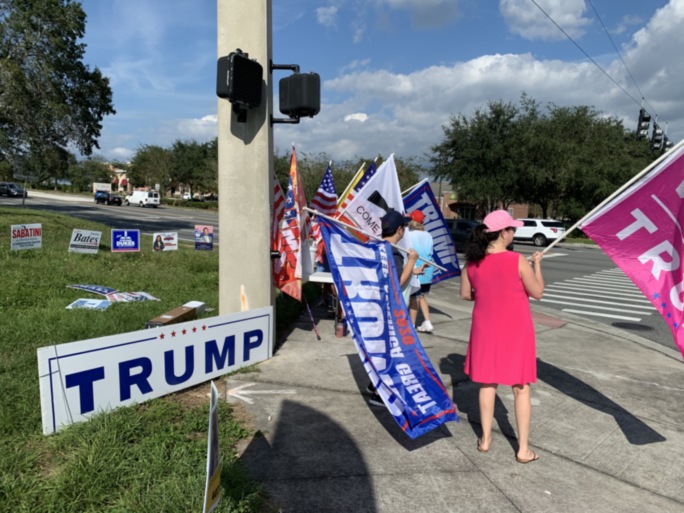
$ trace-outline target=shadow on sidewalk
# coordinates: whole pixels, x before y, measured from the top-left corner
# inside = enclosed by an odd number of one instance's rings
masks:
[[[311,512],[327,512],[352,511],[360,513],[376,513],[375,498],[367,467],[362,454],[352,439],[343,428],[327,416],[312,408],[287,400],[282,403],[271,445],[262,433],[258,432],[242,455],[241,460],[251,477],[263,484],[274,511]]]
[[[638,418],[594,388],[561,369],[537,358],[537,379],[555,388],[560,392],[602,413],[612,416],[631,445],[643,445],[666,441],[664,437]],[[463,372],[465,356],[460,354],[451,354],[440,361],[440,370],[451,377],[453,397],[460,413],[468,414],[468,420],[476,436],[481,437],[481,433],[478,399],[479,385],[470,381],[467,375]],[[517,438],[507,410],[497,395],[494,416],[501,432],[507,437],[513,448],[517,450]],[[505,387],[498,387],[500,392]]]
[[[400,428],[394,418],[386,407],[374,406],[367,402],[370,396],[366,391],[366,387],[370,382],[368,375],[362,364],[358,354],[347,356],[352,374],[359,390],[359,394],[363,397],[370,411],[378,421],[394,439],[396,443],[402,446],[405,450],[410,451],[416,450],[443,438],[452,436],[448,429],[443,424],[429,432],[424,434],[413,440]]]
[[[560,392],[600,412],[613,416],[629,443],[633,445],[643,445],[666,441],[664,437],[641,420],[594,388],[561,369],[538,359],[537,363],[538,379],[555,388]]]

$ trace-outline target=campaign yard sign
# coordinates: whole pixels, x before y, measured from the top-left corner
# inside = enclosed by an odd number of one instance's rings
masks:
[[[111,229],[111,252],[140,252],[140,230],[120,229]]]
[[[42,247],[42,224],[24,224],[22,225],[11,225],[11,243],[10,250],[39,249]]]
[[[178,249],[178,232],[155,232],[153,235],[153,251],[172,251]]]
[[[104,337],[39,348],[37,352],[43,434],[51,434],[70,424],[89,420],[94,415],[123,406],[128,406],[182,390],[267,359],[271,358],[274,322],[273,306],[243,312]]]
[[[73,229],[68,252],[92,254],[96,254],[98,253],[102,232],[86,230]]]

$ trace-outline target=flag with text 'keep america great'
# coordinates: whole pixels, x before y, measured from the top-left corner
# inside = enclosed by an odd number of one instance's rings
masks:
[[[363,243],[338,226],[321,218],[319,224],[325,242],[328,259],[336,289],[360,357],[372,383],[400,428],[413,440],[448,421],[458,421],[456,409],[442,381],[425,352],[414,328],[401,292],[390,244],[384,241]]]
[[[661,314],[671,331],[679,349],[684,356],[684,278],[682,258],[684,254],[684,143],[680,143],[665,156],[652,170],[636,181],[617,197],[588,215],[581,228],[591,239],[595,241],[640,289]]]

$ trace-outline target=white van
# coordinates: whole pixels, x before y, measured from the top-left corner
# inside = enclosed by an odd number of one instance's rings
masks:
[[[140,207],[145,207],[150,206],[157,208],[160,203],[160,199],[158,191],[145,191],[135,190],[130,194],[126,196],[124,202],[126,206],[132,205],[136,205]]]

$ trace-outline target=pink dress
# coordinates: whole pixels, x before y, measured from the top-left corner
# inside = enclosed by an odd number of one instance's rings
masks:
[[[488,254],[477,267],[473,264],[467,264],[467,271],[474,295],[474,303],[470,339],[465,361],[465,371],[474,382],[507,385],[518,385],[536,382],[536,358],[535,335],[528,297],[519,274],[519,253],[506,251],[500,253]]]

